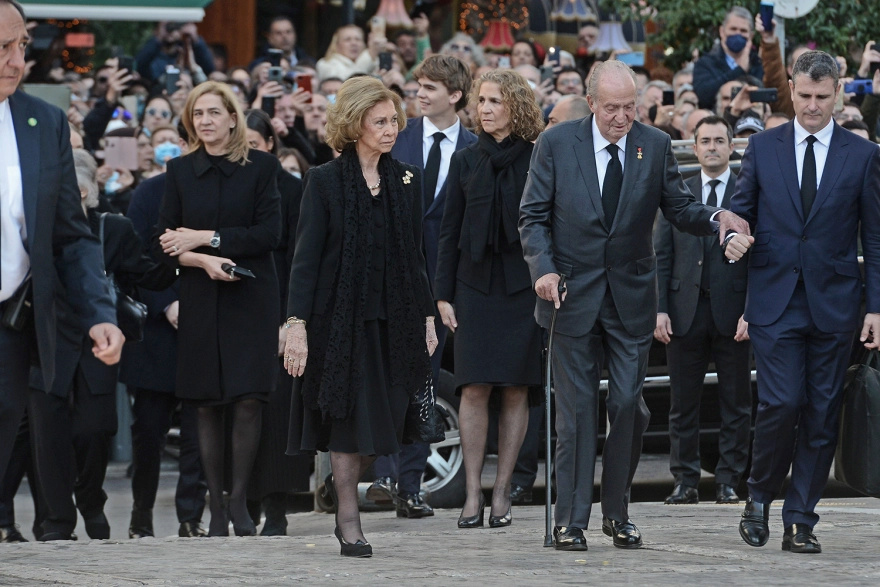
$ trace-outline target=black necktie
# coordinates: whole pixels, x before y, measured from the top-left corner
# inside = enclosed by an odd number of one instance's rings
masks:
[[[605,174],[602,193],[602,202],[606,223],[609,227],[611,226],[617,209],[621,193],[623,177],[622,167],[618,155],[619,147],[615,144],[609,144],[606,148],[610,155],[610,159]]]
[[[802,203],[804,214],[804,220],[808,217],[817,192],[817,169],[814,148],[814,144],[817,139],[814,135],[809,135],[806,139],[808,143],[806,149],[803,161],[800,192],[801,190]]]
[[[424,210],[427,210],[433,202],[438,180],[441,158],[441,152],[440,145],[442,141],[446,137],[444,133],[438,131],[432,135],[434,142],[429,151],[425,169],[424,204]]]
[[[705,291],[710,290],[711,257],[714,251],[720,251],[718,244],[718,240],[716,236],[703,237],[704,245],[704,255],[702,269],[701,283],[700,287]],[[706,206],[718,207],[718,197],[716,189],[721,182],[718,178],[709,181],[710,191],[706,201]]]

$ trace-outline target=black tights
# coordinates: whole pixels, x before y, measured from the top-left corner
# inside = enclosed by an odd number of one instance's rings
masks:
[[[355,543],[358,539],[366,541],[361,526],[358,504],[358,483],[360,479],[375,459],[375,456],[364,456],[354,453],[343,453],[331,451],[330,455],[334,486],[337,494],[337,507],[336,522],[344,539],[350,543]]]
[[[228,506],[233,522],[243,527],[248,526],[250,521],[246,505],[246,490],[259,445],[263,405],[260,401],[252,399],[235,402],[229,409],[233,412],[232,441],[232,483]],[[211,520],[209,530],[211,534],[224,535],[228,533],[228,523],[223,496],[223,487],[225,459],[225,433],[224,418],[227,406],[198,407],[198,431],[201,457],[210,496]]]

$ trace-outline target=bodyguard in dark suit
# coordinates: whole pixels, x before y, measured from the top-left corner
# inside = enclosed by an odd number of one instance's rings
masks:
[[[521,208],[520,232],[524,253],[537,294],[536,319],[541,326],[548,327],[554,307],[558,308],[552,368],[555,383],[557,447],[556,462],[557,490],[555,544],[558,550],[586,550],[585,531],[591,511],[597,438],[598,388],[606,354],[609,374],[609,389],[606,404],[611,425],[603,458],[602,491],[603,530],[618,548],[641,547],[641,533],[628,517],[629,491],[641,451],[642,436],[650,417],[641,393],[656,318],[657,282],[652,230],[658,207],[677,228],[699,235],[711,235],[713,212],[724,230],[729,224],[748,229],[736,215],[697,203],[680,178],[668,135],[634,121],[636,92],[633,70],[619,61],[607,61],[595,69],[589,83],[588,98],[593,115],[580,121],[565,122],[543,133],[536,143]],[[561,274],[566,276],[567,293],[561,306],[558,289]]]
[[[423,116],[408,120],[406,128],[400,132],[391,154],[397,160],[414,165],[423,170],[423,233],[422,244],[427,266],[428,279],[433,284],[437,262],[440,227],[446,202],[446,180],[452,154],[476,142],[477,137],[460,123],[456,112],[466,106],[471,83],[471,74],[466,65],[453,56],[435,55],[426,59],[414,70],[413,76],[420,84],[418,98]],[[397,479],[397,510],[400,516],[414,518],[433,514],[433,510],[419,495],[421,479],[430,450],[429,444],[417,442],[404,446],[399,455],[378,458],[374,466],[380,487],[385,488],[391,479]],[[447,329],[438,318],[435,323],[439,345],[431,358],[435,387],[438,380]]]
[[[782,549],[794,552],[822,552],[812,529],[820,517],[814,511],[826,483],[836,446],[843,382],[850,355],[852,335],[859,328],[862,281],[857,256],[857,240],[861,239],[864,259],[866,310],[859,339],[869,348],[880,348],[880,150],[876,145],[838,127],[831,115],[840,87],[835,59],[822,51],[810,51],[798,57],[790,85],[796,119],[782,126],[751,136],[730,206],[754,227],[754,238],[736,234],[727,247],[728,258],[738,259],[751,245],[746,319],[754,349],[758,376],[758,402],[748,500],[740,524],[740,535],[750,546],[763,546],[769,538],[769,508],[791,469],[791,479],[782,510],[784,530]]]
[[[25,69],[24,52],[29,39],[21,6],[10,0],[0,0],[0,195],[5,203],[0,213],[0,314],[4,313],[29,272],[33,287],[33,319],[22,331],[0,325],[0,478],[4,475],[27,400],[29,369],[32,359],[39,359],[44,379],[50,386],[55,376],[56,318],[56,301],[62,294],[76,311],[77,319],[92,340],[94,356],[108,365],[118,362],[124,338],[116,325],[115,311],[103,271],[101,249],[97,240],[91,233],[81,208],[72,162],[68,123],[62,111],[16,90]],[[0,527],[0,540],[14,539],[17,529]]]
[[[207,488],[201,466],[197,434],[196,407],[189,403],[179,401],[175,395],[175,382],[177,362],[178,283],[162,291],[138,290],[138,298],[147,305],[148,315],[144,327],[144,341],[124,347],[119,380],[126,384],[134,398],[132,430],[132,491],[133,501],[129,538],[153,536],[152,512],[158,488],[162,455],[173,412],[180,403],[180,451],[178,461],[179,476],[175,494],[175,503],[180,537],[199,537],[208,534],[201,526]],[[148,252],[165,188],[166,177],[164,173],[140,183],[132,195],[127,214]],[[182,152],[186,154],[186,144],[182,139]]]
[[[655,338],[666,345],[671,395],[669,422],[671,448],[670,469],[675,478],[675,487],[666,504],[699,503],[697,487],[700,479],[700,401],[708,363],[713,360],[718,376],[718,397],[722,421],[719,436],[720,459],[715,470],[716,498],[717,503],[738,503],[735,490],[747,465],[751,409],[749,354],[750,348],[742,319],[746,288],[746,264],[729,264],[714,236],[696,237],[677,231],[664,217],[658,217],[654,232],[654,245],[657,257],[659,301]],[[694,150],[701,165],[701,172],[685,181],[685,185],[703,204],[728,208],[737,177],[728,165],[732,147],[732,130],[724,118],[709,116],[696,125]]]

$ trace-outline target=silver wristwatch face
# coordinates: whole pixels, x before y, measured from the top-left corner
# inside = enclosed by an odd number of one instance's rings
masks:
[[[219,234],[214,233],[216,234],[211,238],[210,242],[210,246],[214,248],[219,248],[220,244],[220,238]]]

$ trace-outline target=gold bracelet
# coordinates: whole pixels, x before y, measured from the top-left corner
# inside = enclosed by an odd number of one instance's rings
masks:
[[[288,318],[285,324],[285,328],[289,328],[295,324],[301,324],[305,326],[306,322],[306,320],[298,318],[294,316]]]

